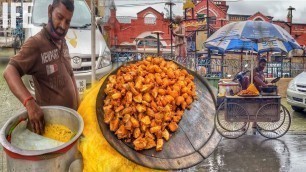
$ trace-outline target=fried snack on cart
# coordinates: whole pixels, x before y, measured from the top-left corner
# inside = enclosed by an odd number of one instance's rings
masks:
[[[106,95],[103,108],[104,112],[104,122],[110,126],[110,130],[114,132],[118,139],[122,139],[126,142],[133,143],[135,150],[151,149],[155,147],[156,151],[161,151],[165,142],[172,138],[170,132],[175,132],[178,128],[178,124],[182,117],[185,109],[190,109],[192,103],[196,97],[196,87],[194,81],[194,77],[188,73],[185,69],[180,69],[174,62],[166,61],[162,58],[155,58],[150,57],[136,63],[121,67],[118,71],[116,75],[110,75],[105,91]]]
[[[248,90],[254,92],[255,94],[259,95],[259,92],[254,84],[250,84],[247,89]]]
[[[241,96],[246,96],[244,95],[252,96],[256,96],[260,95],[252,91],[248,90],[243,90],[241,91],[236,95]]]

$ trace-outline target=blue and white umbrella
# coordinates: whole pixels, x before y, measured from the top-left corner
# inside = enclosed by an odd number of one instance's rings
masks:
[[[227,51],[238,50],[251,50],[255,51],[259,53],[266,52],[270,51],[279,52],[283,51],[288,53],[292,50],[297,49],[302,49],[299,45],[291,35],[285,30],[279,26],[268,22],[262,21],[244,21],[240,22],[235,22],[228,24],[224,26],[218,30],[206,40],[205,44],[206,48],[214,50],[218,50],[222,54]]]
[[[299,45],[292,37],[288,32],[279,26],[268,22],[262,21],[243,21],[241,22],[236,22],[228,24],[224,26],[218,30],[206,40],[205,44],[206,48],[217,50],[223,54],[227,51],[238,50],[250,50],[255,51],[259,53],[266,52],[270,51],[279,52],[283,51],[288,53],[292,50],[297,49],[302,49]],[[251,79],[253,76],[253,59],[252,57],[251,68]],[[253,79],[250,82],[253,83]]]

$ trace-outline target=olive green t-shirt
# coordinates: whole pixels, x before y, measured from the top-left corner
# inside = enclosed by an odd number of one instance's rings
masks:
[[[63,106],[77,110],[77,93],[74,85],[73,72],[70,62],[69,50],[65,40],[60,41],[62,42],[60,46],[57,46],[52,40],[48,32],[45,27],[40,31],[40,32],[26,40],[19,53],[14,56],[10,58],[9,64],[14,66],[18,71],[21,77],[26,74],[34,76],[33,77],[35,89],[35,94],[37,103],[41,106],[54,105]]]

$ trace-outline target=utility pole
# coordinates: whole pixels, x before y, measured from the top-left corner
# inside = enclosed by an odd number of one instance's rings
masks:
[[[222,78],[224,78],[224,53],[222,53],[221,58],[221,70]],[[222,28],[224,24],[224,20],[225,21],[227,20],[222,18],[221,21],[221,26]]]
[[[170,20],[171,26],[173,22],[172,15],[172,6],[173,6],[176,4],[174,3],[170,0],[170,1],[165,4],[170,6]],[[170,33],[170,38],[171,52],[171,58],[173,58],[173,35],[171,30]]]
[[[209,38],[210,34],[210,29],[209,24],[210,26],[209,13],[209,1],[211,0],[206,0],[207,4],[206,2],[207,10],[207,16],[206,14],[207,21],[206,19],[207,25],[207,40]],[[209,48],[207,48],[208,54],[207,55],[207,59],[209,59],[210,64],[211,62],[210,52]],[[208,69],[209,74],[211,70],[211,66],[209,64]]]
[[[157,56],[161,56],[162,55],[160,51],[160,35],[164,34],[164,32],[160,31],[153,31],[152,34],[156,34],[157,36]]]
[[[206,3],[207,9],[207,17],[206,15],[207,21],[207,39],[210,35],[209,26],[209,0],[207,0],[207,5]]]
[[[91,58],[92,66],[91,64],[92,76],[91,78],[92,82],[92,86],[93,86],[96,80],[96,52],[95,37],[96,39],[95,32],[95,28],[96,30],[95,23],[95,0],[91,0]]]
[[[290,36],[292,32],[292,17],[293,19],[292,11],[296,9],[291,6],[290,5],[288,9],[286,10],[288,10],[287,21],[288,19],[290,20],[286,22],[289,22],[290,26]]]

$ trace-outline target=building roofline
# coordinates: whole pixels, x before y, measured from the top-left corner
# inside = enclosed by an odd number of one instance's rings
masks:
[[[271,16],[267,16],[262,13],[262,12],[259,11],[255,13],[248,18],[248,19],[257,15],[261,15],[269,20],[272,20],[274,18],[272,17],[271,19]]]
[[[214,3],[214,0],[209,0],[209,1],[222,11],[224,14],[227,14],[227,11],[224,11],[221,7]],[[229,7],[228,6],[228,8],[229,8]]]
[[[287,22],[283,20],[274,20],[271,22],[279,22],[287,24],[291,22]],[[292,25],[306,25],[306,23],[292,23]]]
[[[273,20],[273,22],[279,22],[288,23],[286,21],[282,20]]]
[[[238,16],[249,17],[253,15],[249,15],[239,14],[227,14],[230,16]]]
[[[222,8],[217,5],[212,1],[214,0],[209,0],[213,5],[221,11],[222,11],[222,13],[226,14],[224,15],[228,14],[227,11],[222,10]],[[195,4],[194,5],[196,6],[201,3],[205,1],[201,1]],[[188,7],[187,12],[191,11],[190,7],[189,9]],[[202,9],[201,7],[200,9]],[[206,2],[205,3],[206,5]],[[195,10],[195,12],[196,12],[196,11]]]
[[[137,15],[140,13],[149,9],[151,9],[160,14],[161,15],[162,15],[164,14],[158,11],[152,7],[148,7],[138,12]]]
[[[266,17],[269,18],[273,19],[275,17],[269,16],[267,16],[260,12],[257,12],[251,15],[237,14],[230,14],[228,13],[229,16],[236,16],[245,17],[249,17],[253,16],[258,13],[260,13]]]
[[[306,25],[306,23],[291,23],[294,25]]]

